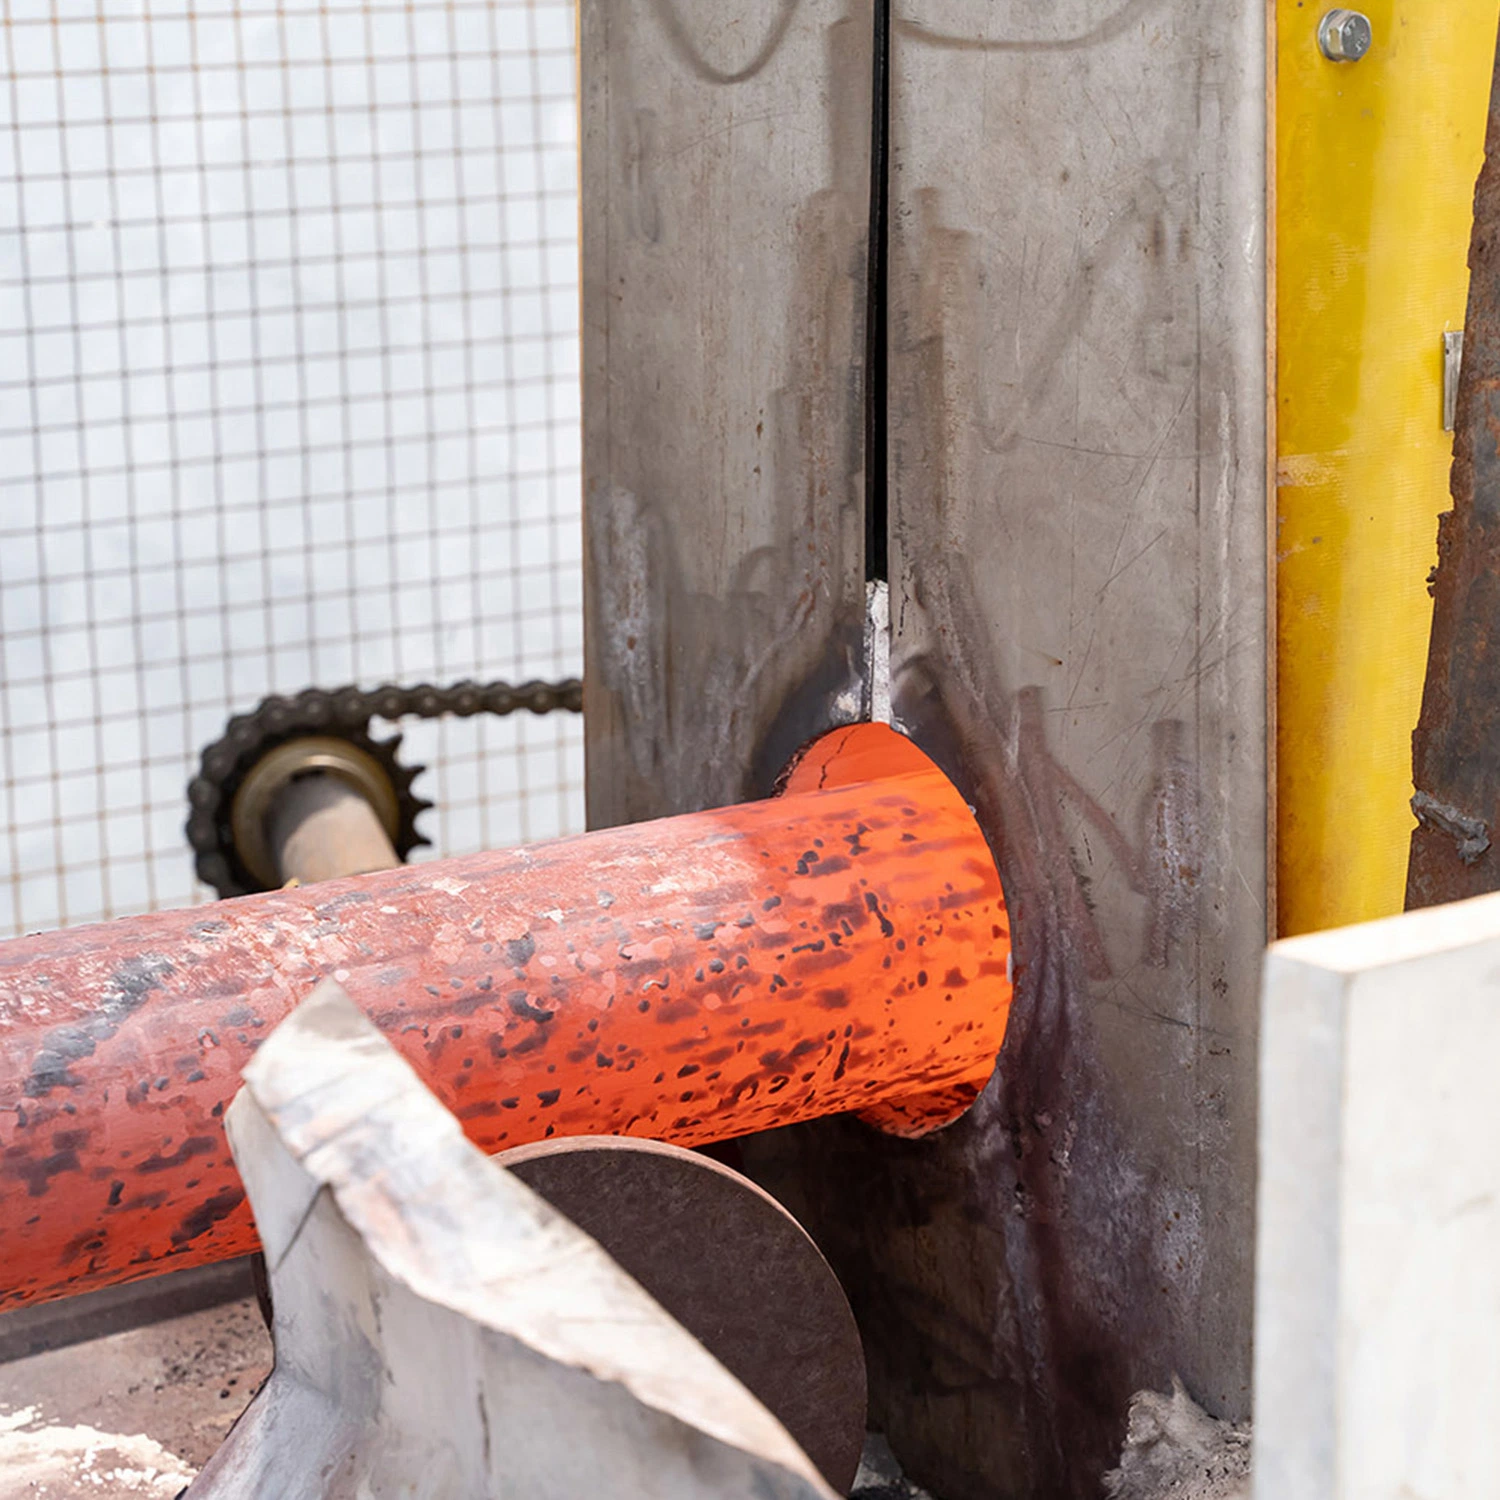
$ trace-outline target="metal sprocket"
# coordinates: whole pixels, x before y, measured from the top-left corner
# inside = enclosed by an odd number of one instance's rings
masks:
[[[189,817],[184,831],[194,852],[197,877],[225,898],[263,889],[237,853],[230,822],[234,796],[250,769],[269,751],[290,740],[310,735],[331,735],[343,738],[375,758],[390,777],[400,810],[394,846],[403,861],[412,849],[430,842],[416,827],[416,819],[433,804],[413,793],[412,784],[426,767],[402,765],[397,756],[402,736],[376,741],[369,732],[371,718],[470,716],[480,713],[505,715],[523,708],[537,714],[558,710],[580,712],[582,707],[582,683],[575,678],[555,683],[532,681],[518,687],[502,682],[481,685],[466,680],[442,689],[426,683],[410,688],[387,685],[366,691],[352,686],[335,690],[307,689],[293,697],[269,695],[251,713],[232,716],[222,736],[203,750],[198,773],[188,784]]]

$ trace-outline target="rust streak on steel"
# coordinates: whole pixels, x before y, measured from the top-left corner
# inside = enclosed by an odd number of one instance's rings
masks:
[[[1010,1004],[1008,921],[994,861],[961,795],[918,751],[888,729],[870,726],[831,735],[812,750],[777,799],[497,852],[22,939],[0,946],[0,1307],[244,1253],[256,1240],[220,1121],[253,1049],[321,977],[333,976],[405,1054],[479,1145],[494,1150],[561,1134],[631,1134],[695,1145],[852,1108],[888,1129],[916,1135],[948,1120],[990,1075]]]

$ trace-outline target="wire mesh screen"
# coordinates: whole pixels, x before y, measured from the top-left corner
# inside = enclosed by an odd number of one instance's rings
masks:
[[[0,931],[30,930],[200,899],[183,833],[185,784],[202,746],[267,693],[355,683],[565,675],[580,670],[576,127],[572,4],[548,0],[287,1],[276,7],[192,0],[5,0],[5,80],[0,85],[0,773],[4,786]],[[437,768],[417,788],[438,803],[423,824],[440,855],[567,831],[581,823],[581,725],[566,714],[412,725],[407,751]]]

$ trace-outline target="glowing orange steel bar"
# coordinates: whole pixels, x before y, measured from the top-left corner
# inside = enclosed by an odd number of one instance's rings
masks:
[[[887,1129],[918,1135],[960,1113],[991,1073],[1010,1003],[1008,923],[994,861],[962,797],[923,755],[887,728],[862,726],[825,737],[802,761],[777,799],[551,842],[39,936],[0,945],[0,1307],[244,1253],[256,1240],[219,1120],[252,1050],[318,979],[331,974],[391,1037],[480,1145],[493,1150],[557,1134],[620,1133],[698,1144],[853,1108]]]

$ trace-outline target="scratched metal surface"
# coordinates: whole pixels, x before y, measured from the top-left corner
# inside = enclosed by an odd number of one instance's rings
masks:
[[[912,1476],[951,1498],[1092,1494],[1121,1437],[1129,1392],[1178,1371],[1210,1410],[1242,1416],[1249,1400],[1256,980],[1266,923],[1264,7],[1161,0],[893,0],[889,343],[892,658],[896,715],[955,773],[995,844],[1016,916],[1020,984],[999,1078],[970,1118],[925,1142],[890,1142],[843,1121],[776,1133],[746,1146],[748,1166],[808,1223],[849,1289],[870,1352],[872,1409]],[[830,80],[852,101],[866,79],[868,8],[786,2],[780,7],[622,4],[584,6],[585,318],[590,813],[597,822],[727,800],[784,758],[786,725],[835,723],[848,704],[807,688],[860,669],[840,633],[853,617],[851,484],[807,485],[822,449],[785,423],[790,450],[770,485],[750,439],[768,391],[848,389],[854,365],[826,335],[856,237],[846,200],[865,195],[852,144],[822,173],[784,141],[794,126],[826,140]],[[711,87],[683,52],[684,26],[731,74]],[[788,387],[784,349],[806,357],[811,375]],[[819,24],[843,26],[830,58]]]
[[[1439,561],[1433,578],[1434,612],[1421,713],[1413,739],[1414,810],[1419,824],[1412,832],[1405,905],[1413,909],[1478,895],[1500,888],[1500,856],[1494,847],[1500,814],[1500,645],[1495,626],[1500,617],[1500,356],[1500,87],[1491,95],[1484,163],[1475,192],[1473,232],[1469,252],[1470,279],[1451,474],[1452,509],[1438,518]]]
[[[220,1120],[254,1048],[320,979],[332,975],[382,1028],[479,1144],[492,1150],[562,1134],[636,1134],[691,1146],[833,1111],[859,1109],[888,1128],[913,1134],[952,1117],[955,1091],[972,1100],[989,1076],[1009,1005],[1008,925],[995,866],[967,805],[932,766],[904,775],[538,845],[78,929],[0,944],[0,1307],[243,1253],[256,1242]],[[924,1119],[913,1097],[936,1096]]]
[[[872,1361],[908,1471],[953,1500],[1015,1494],[1092,1496],[1119,1447],[1129,1393],[1177,1374],[1212,1412],[1241,1418],[1249,1410],[1257,981],[1265,927],[1264,37],[1262,7],[1175,0],[1065,0],[1042,8],[1016,0],[896,0],[892,62],[891,515],[894,710],[969,792],[996,847],[1018,929],[1018,1003],[995,1087],[971,1117],[928,1147],[892,1154],[885,1197],[901,1214],[866,1225],[864,1289],[899,1309]]]
[[[863,370],[869,189],[871,0],[782,0],[778,5],[726,6],[715,0],[583,0],[580,15],[582,97],[586,736],[597,773],[587,779],[588,822],[593,827],[761,796],[801,742],[858,712],[863,620]]]

